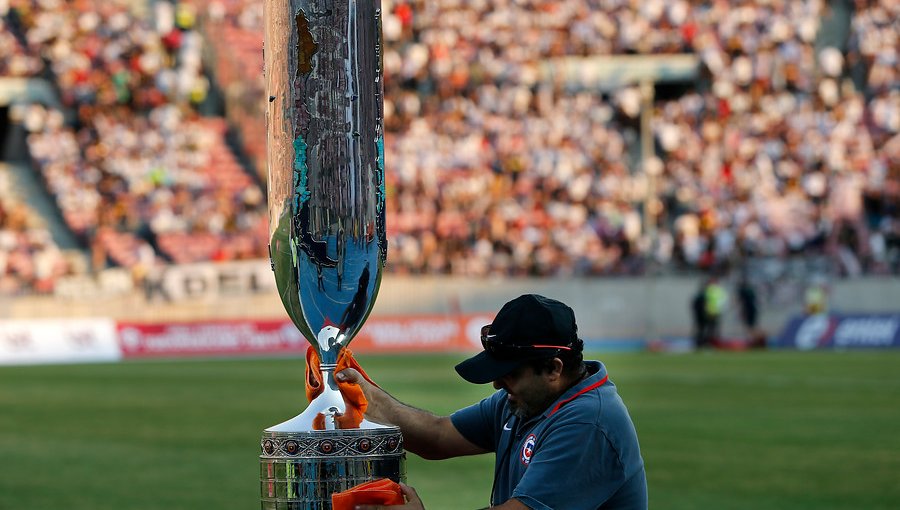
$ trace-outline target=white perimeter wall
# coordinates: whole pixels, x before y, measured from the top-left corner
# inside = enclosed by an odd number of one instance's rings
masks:
[[[588,339],[611,338],[656,338],[662,336],[689,335],[691,330],[690,300],[699,283],[699,278],[658,278],[561,280],[557,279],[483,280],[426,277],[420,278],[384,276],[373,315],[410,315],[422,313],[494,312],[506,301],[522,293],[535,292],[567,302],[575,309],[581,336]],[[113,298],[69,299],[50,297],[15,298],[0,296],[0,319],[100,317],[122,320],[161,322],[238,318],[285,318],[282,305],[275,292],[242,295],[214,296],[176,302],[147,302],[142,293],[134,292]],[[833,282],[831,286],[831,310],[847,312],[887,312],[900,310],[900,278],[867,278]],[[771,334],[777,333],[788,317],[803,310],[797,289],[792,294],[763,304],[760,324]],[[727,315],[724,328],[726,334],[738,334],[741,330],[733,308]]]

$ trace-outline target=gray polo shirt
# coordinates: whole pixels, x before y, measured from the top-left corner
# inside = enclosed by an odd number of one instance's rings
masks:
[[[469,441],[496,454],[492,505],[500,504],[511,498],[516,498],[532,509],[592,510],[603,509],[645,510],[648,506],[646,478],[636,432],[628,412],[613,383],[608,380],[606,369],[601,362],[587,361],[589,377],[571,388],[543,413],[526,420],[515,417],[509,408],[504,389],[478,403],[455,412],[451,417],[452,423]]]

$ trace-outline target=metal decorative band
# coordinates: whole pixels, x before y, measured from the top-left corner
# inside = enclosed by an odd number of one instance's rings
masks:
[[[294,458],[353,457],[380,456],[402,453],[402,436],[396,427],[386,429],[353,429],[329,431],[278,433],[265,433],[261,440],[261,456],[265,458]]]
[[[344,491],[362,483],[381,478],[387,478],[396,482],[406,482],[405,459],[402,455],[384,457],[340,458],[327,458],[261,459],[260,484],[261,510],[331,510],[331,497],[334,493]]]

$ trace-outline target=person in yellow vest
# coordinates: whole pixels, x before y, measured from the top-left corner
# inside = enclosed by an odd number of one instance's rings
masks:
[[[706,332],[703,336],[703,347],[710,346],[714,346],[720,338],[720,327],[721,317],[728,303],[728,294],[724,287],[720,284],[718,276],[712,276],[706,286],[704,293]]]
[[[828,306],[828,294],[825,282],[820,278],[813,278],[810,284],[807,288],[804,295],[804,304],[806,315],[815,315],[827,312]]]

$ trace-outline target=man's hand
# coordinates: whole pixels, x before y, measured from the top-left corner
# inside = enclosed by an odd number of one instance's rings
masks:
[[[360,385],[364,390],[371,384],[356,370],[352,368],[347,368],[335,374],[336,381],[347,382]]]
[[[368,380],[358,371],[352,368],[346,368],[335,374],[335,379],[340,383],[358,385],[368,403],[366,413],[367,417],[383,424],[391,424],[391,421],[384,421],[389,418],[390,410],[385,404],[389,400],[386,394],[375,385]]]
[[[401,483],[400,485],[406,501],[405,505],[392,505],[388,506],[378,505],[357,505],[355,510],[424,510],[424,506],[415,489],[405,484]]]

